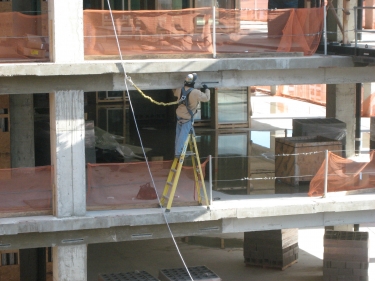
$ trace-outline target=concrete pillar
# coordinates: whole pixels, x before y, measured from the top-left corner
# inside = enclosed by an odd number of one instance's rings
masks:
[[[356,84],[327,84],[326,103],[326,118],[335,118],[341,121],[346,123],[346,157],[354,156],[355,132],[355,94]]]
[[[60,91],[50,94],[50,105],[51,161],[53,168],[54,192],[54,205],[53,207],[54,215],[58,217],[79,216],[85,215],[86,209],[85,150],[84,138],[85,134],[84,109],[84,95],[83,91]]]
[[[50,57],[51,61],[60,63],[71,62],[80,62],[84,60],[84,51],[83,28],[83,0],[48,0],[48,7],[49,30],[50,38]]]
[[[33,96],[32,94],[20,94],[18,95],[10,95],[10,122],[11,132],[10,136],[11,146],[11,162],[13,168],[22,167],[34,167],[35,165],[34,129],[34,119]]]
[[[53,264],[53,281],[87,281],[87,245],[85,244],[83,245],[61,246],[52,248]]]
[[[277,91],[277,87],[275,84],[274,86],[270,86],[270,93],[272,96],[276,95]]]
[[[354,30],[355,26],[354,15],[354,11],[353,7],[357,5],[357,1],[344,1],[332,0],[332,3],[335,8],[335,10],[337,17],[347,36],[347,42],[343,42],[346,43],[350,42],[355,39],[355,35]],[[343,34],[331,9],[326,12],[328,13],[327,18],[327,29],[328,33],[327,35],[329,41],[342,42],[344,38]],[[350,12],[350,15],[345,15],[344,10]]]

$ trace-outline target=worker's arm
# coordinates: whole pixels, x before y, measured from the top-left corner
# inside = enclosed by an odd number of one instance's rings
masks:
[[[173,95],[179,99],[181,95],[181,88],[179,88],[171,90],[173,91]]]
[[[204,102],[208,102],[210,99],[210,91],[208,88],[204,90],[204,92],[199,91],[201,90],[195,89],[194,91],[198,101]]]

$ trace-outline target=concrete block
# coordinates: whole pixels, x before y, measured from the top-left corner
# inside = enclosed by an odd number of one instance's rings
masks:
[[[332,266],[331,262],[333,261],[327,260],[323,260],[323,268],[331,268]]]
[[[334,268],[345,268],[346,266],[346,262],[344,261],[331,260],[331,267]]]
[[[339,268],[338,271],[339,275],[353,275],[353,269],[349,268]]]
[[[353,261],[368,262],[369,260],[368,256],[354,255],[348,255],[336,254],[332,254],[324,252],[323,257],[324,260],[330,260]]]
[[[362,264],[361,262],[353,261],[346,261],[345,268],[360,269]]]
[[[323,276],[330,275],[336,275],[334,276],[338,275],[339,269],[337,268],[323,268]]]
[[[365,277],[368,276],[368,269],[353,269],[353,275],[357,276],[361,276]]]

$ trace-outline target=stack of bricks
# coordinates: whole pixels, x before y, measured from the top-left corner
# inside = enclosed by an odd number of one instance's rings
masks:
[[[368,248],[369,250],[369,237],[368,232],[335,231],[326,230],[324,237],[324,247],[323,270],[323,281],[368,281],[369,279],[368,275],[369,259]]]
[[[244,261],[247,266],[261,266],[265,268],[278,268],[282,270],[297,262],[299,249],[298,244],[298,229],[284,229],[282,230],[256,231],[254,232],[245,232],[244,237]]]

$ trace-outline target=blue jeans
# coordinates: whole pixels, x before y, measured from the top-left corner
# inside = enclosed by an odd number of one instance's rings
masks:
[[[178,120],[177,119],[176,129],[175,148],[175,155],[178,155],[178,157],[181,153],[185,142],[192,127],[192,120],[190,120],[184,123],[182,123]]]

